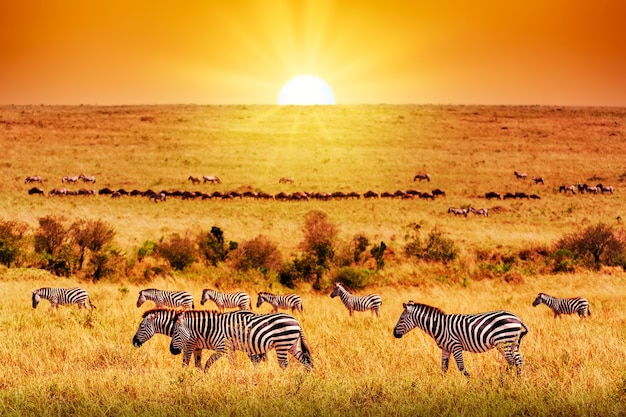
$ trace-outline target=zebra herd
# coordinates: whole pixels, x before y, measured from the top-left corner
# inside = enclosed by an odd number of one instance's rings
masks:
[[[195,310],[193,296],[186,291],[167,291],[151,288],[139,291],[137,308],[149,300],[155,302],[155,308],[146,311],[131,342],[136,347],[140,347],[157,333],[171,337],[170,352],[175,355],[183,353],[183,365],[188,366],[193,353],[195,366],[202,369],[202,350],[206,349],[215,351],[205,363],[204,372],[227,352],[243,351],[254,365],[267,359],[267,352],[275,350],[280,368],[285,369],[288,365],[288,355],[292,355],[309,372],[313,367],[312,352],[299,321],[291,315],[277,311],[281,309],[291,309],[292,313],[303,313],[302,300],[297,294],[277,295],[266,292],[258,292],[257,308],[267,301],[274,311],[265,315],[252,312],[250,296],[244,292],[224,293],[209,289],[202,290],[201,305],[211,299],[220,310]],[[417,327],[433,338],[442,353],[441,369],[444,375],[448,371],[450,356],[453,356],[459,370],[464,376],[469,376],[463,361],[463,351],[481,353],[495,348],[499,350],[509,366],[515,367],[519,377],[523,362],[519,349],[521,341],[529,330],[520,318],[512,313],[504,310],[473,314],[446,314],[439,308],[411,301],[403,304],[403,310],[393,330],[394,337],[400,338]],[[86,290],[79,288],[40,288],[32,292],[32,307],[36,308],[42,299],[47,299],[54,310],[60,305],[77,304],[79,308],[95,308]],[[591,315],[588,301],[583,297],[559,298],[539,292],[532,305],[546,304],[553,312],[555,318],[565,314],[578,314],[582,319]],[[354,312],[371,310],[373,315],[379,317],[382,298],[376,294],[358,296],[352,294],[342,283],[336,282],[330,298],[339,297],[352,318]],[[224,312],[224,308],[237,308],[240,310]]]

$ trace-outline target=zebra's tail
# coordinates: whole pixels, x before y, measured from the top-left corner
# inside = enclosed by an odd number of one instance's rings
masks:
[[[96,309],[96,307],[93,303],[90,296],[88,296],[87,299],[89,302],[90,306],[92,309]]]
[[[520,335],[518,342],[518,344],[521,343],[522,338],[528,333],[528,329],[524,323],[520,321],[520,323],[523,328],[523,330]]]
[[[302,330],[300,330],[300,342],[302,354],[307,360],[310,365],[311,369],[313,366],[313,360],[311,354],[311,350]]]

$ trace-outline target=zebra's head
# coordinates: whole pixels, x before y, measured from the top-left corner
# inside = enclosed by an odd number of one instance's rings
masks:
[[[140,347],[153,336],[157,332],[165,334],[169,333],[166,328],[167,324],[174,312],[170,310],[148,310],[143,314],[143,318],[133,338],[133,345],[136,347]],[[160,320],[163,323],[159,323]]]
[[[146,300],[146,298],[143,290],[139,292],[139,296],[137,302],[137,308],[141,307]]]
[[[208,289],[204,289],[202,295],[201,301],[201,305],[204,305],[207,301],[215,299],[214,298],[215,291],[213,290]]]
[[[331,298],[333,298],[340,295],[342,291],[346,291],[345,289],[340,282],[335,282],[335,287],[331,294],[330,295]]]
[[[172,320],[173,326],[172,333],[172,337],[170,345],[170,351],[173,355],[177,355],[181,353],[191,336],[189,329],[185,320],[185,310],[177,312]]]
[[[415,309],[415,303],[411,300],[407,303],[403,303],[403,311],[393,331],[394,337],[400,338],[414,328],[415,324],[413,318],[413,312]]]
[[[544,301],[545,294],[543,293],[539,293],[534,301],[532,305],[535,307],[540,304]]]
[[[37,308],[38,305],[41,300],[41,299],[38,293],[38,290],[36,290],[32,292],[32,306],[33,308]]]
[[[256,306],[258,308],[261,306],[266,299],[267,292],[259,292],[258,294],[258,298]]]

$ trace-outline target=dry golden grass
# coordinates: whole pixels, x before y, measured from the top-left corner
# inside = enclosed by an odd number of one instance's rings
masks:
[[[156,240],[172,233],[220,226],[229,240],[243,241],[264,233],[277,243],[286,258],[298,248],[305,213],[322,209],[338,227],[343,240],[362,232],[371,242],[386,241],[390,251],[401,254],[409,224],[420,223],[425,231],[437,227],[461,246],[462,262],[473,263],[472,251],[505,252],[550,244],[564,234],[601,221],[622,228],[616,217],[624,217],[625,109],[444,106],[344,106],[301,108],[266,106],[186,106],[74,107],[0,106],[0,144],[5,153],[0,164],[0,218],[36,224],[39,217],[52,214],[74,219],[101,219],[116,228],[116,242],[129,256],[146,240]],[[91,284],[31,270],[0,269],[0,305],[3,342],[0,346],[0,415],[358,415],[624,415],[626,398],[626,316],[623,308],[626,278],[621,270],[545,276],[530,274],[515,284],[494,280],[454,282],[455,268],[408,263],[400,257],[382,270],[379,286],[368,290],[383,295],[382,317],[376,320],[367,312],[350,319],[340,301],[301,287],[306,312],[300,319],[313,350],[316,369],[308,375],[294,360],[283,373],[274,358],[254,369],[241,353],[233,364],[222,358],[207,374],[180,367],[181,358],[169,355],[167,338],[159,335],[137,350],[130,344],[143,310],[134,307],[139,287],[123,280]],[[526,365],[521,380],[507,370],[497,352],[464,355],[472,379],[464,379],[453,364],[444,379],[440,374],[440,351],[429,337],[417,329],[398,341],[391,334],[403,303],[410,299],[435,305],[451,313],[506,309],[520,316],[531,330],[520,346]],[[406,200],[304,202],[186,201],[171,199],[159,205],[142,198],[63,198],[27,196],[26,175],[43,175],[45,191],[61,186],[62,175],[96,175],[96,188],[215,190],[312,191],[352,191],[444,188],[449,195],[436,201]],[[88,288],[98,309],[90,313],[69,306],[51,314],[44,300],[36,311],[30,307],[30,291],[41,286],[77,286]],[[572,316],[555,321],[546,306],[530,306],[538,291],[561,296],[583,295],[591,301],[592,319],[582,321]],[[206,276],[202,269],[148,284],[165,289],[187,289],[198,297],[202,289],[215,283],[222,268]],[[558,185],[601,182],[616,187],[614,196],[559,195]],[[487,201],[483,197],[486,191],[526,191],[541,194],[540,201]],[[448,207],[467,205],[501,209],[486,218],[457,218],[447,213]],[[513,169],[546,178],[545,187],[514,179]],[[218,175],[222,185],[191,185],[187,176]],[[268,284],[253,276],[241,286],[251,293],[267,289]],[[431,183],[413,183],[414,174],[423,171],[431,173]],[[282,176],[295,176],[296,186],[277,184]]]

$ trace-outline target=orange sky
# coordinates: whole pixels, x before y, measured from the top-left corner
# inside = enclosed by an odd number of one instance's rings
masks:
[[[0,104],[154,104],[169,103],[226,104],[275,104],[282,84],[295,75],[312,74],[323,78],[332,86],[338,104],[414,103],[419,104],[534,104],[626,106],[626,0],[527,0],[523,1],[451,0],[378,1],[274,0],[90,0],[4,0],[0,17]]]

